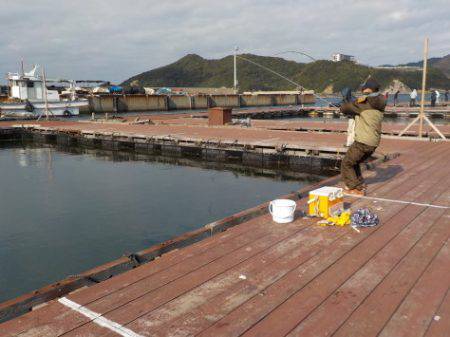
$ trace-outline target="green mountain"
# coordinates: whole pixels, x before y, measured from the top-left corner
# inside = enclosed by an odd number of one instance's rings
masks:
[[[428,63],[430,67],[438,69],[442,71],[446,76],[450,78],[450,54],[443,57],[437,57],[428,59]],[[420,62],[413,62],[405,64],[403,65],[406,66],[411,66],[422,67],[423,63],[423,61],[418,61]]]
[[[302,74],[296,75],[296,79],[302,83],[305,87],[314,89],[320,92],[329,86],[336,92],[347,86],[355,89],[370,75],[376,79],[380,84],[382,88],[386,88],[390,86],[394,80],[398,80],[406,85],[410,88],[417,88],[421,87],[422,71],[395,69],[376,68],[357,64],[347,61],[339,62],[335,62],[320,60],[306,65]],[[437,88],[450,88],[450,80],[440,69],[429,68],[427,86]]]
[[[276,57],[270,57],[247,54],[243,54],[237,59],[239,91],[260,90],[289,90],[296,89],[296,85],[254,64],[255,63],[281,74],[308,89],[313,89],[319,92],[326,91],[338,92],[347,85],[355,89],[370,75],[376,78],[383,87],[387,87],[395,80],[399,80],[411,88],[419,88],[421,81],[421,71],[390,69],[382,69],[365,66],[346,61],[336,62],[321,60],[309,63],[299,63]],[[136,75],[123,82],[122,86],[159,87],[232,87],[233,81],[233,56],[229,56],[216,60],[208,60],[194,54],[189,54],[174,63]],[[440,69],[430,68],[428,85],[437,88],[450,88],[450,81]]]
[[[233,87],[233,56],[228,56],[218,60],[208,60],[194,54],[189,54],[177,61],[166,66],[148,71],[134,76],[122,83],[122,85],[127,86],[132,84],[140,86],[161,87],[188,87],[192,86],[199,87]],[[239,86],[241,90],[249,90],[253,89],[264,90],[270,90],[278,88],[292,88],[287,81],[248,62],[238,59],[237,62]],[[304,66],[303,64],[285,60],[281,58],[252,55],[241,55],[252,61],[274,70],[280,73],[290,75],[299,73]]]

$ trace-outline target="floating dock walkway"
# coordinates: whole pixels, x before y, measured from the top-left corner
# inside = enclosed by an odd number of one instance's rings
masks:
[[[267,204],[258,206],[128,257],[124,257],[71,279],[65,280],[0,305],[0,319],[7,320],[0,324],[0,336],[264,336],[413,337],[417,336],[442,337],[450,335],[450,143],[386,138],[379,149],[380,153],[399,155],[364,172],[368,186],[368,198],[345,198],[351,208],[370,207],[382,219],[378,226],[357,231],[349,227],[321,227],[316,224],[317,220],[304,217],[300,212],[306,209],[305,196],[310,188],[339,183],[336,176],[289,196],[297,201],[299,211],[295,221],[289,224],[274,224],[267,212]],[[133,125],[129,123],[43,122],[28,127],[37,134],[71,133],[75,135],[109,132],[150,138],[165,134],[173,139],[216,140],[276,147],[328,149],[337,153],[346,138],[341,132],[323,133],[291,131],[299,126],[284,124],[284,129],[272,130],[270,125],[258,125],[247,128],[235,126],[212,128],[178,120],[178,124],[165,117],[156,125]],[[0,125],[5,131],[4,138],[23,128],[4,123]]]
[[[322,121],[318,121],[303,119],[299,120],[291,119],[254,119],[251,117],[251,127],[279,131],[292,131],[322,133],[347,133],[347,119],[340,120],[324,118]],[[155,124],[176,125],[207,126],[208,122],[204,113],[198,113],[196,114],[172,115],[144,116],[139,117],[141,121],[150,120]],[[400,123],[384,122],[382,132],[384,136],[398,136],[405,127],[405,125]],[[438,137],[437,133],[427,124],[423,127],[423,135],[427,138],[433,138]],[[450,125],[446,124],[437,124],[440,130],[448,139],[450,136]],[[406,132],[404,136],[416,137],[419,129],[417,124]],[[129,116],[124,119],[132,123],[137,117]],[[239,112],[233,114],[233,117],[240,117]]]
[[[339,109],[335,107],[331,107],[311,106],[305,105],[303,106],[290,106],[266,108],[251,108],[234,112],[233,115],[240,118],[265,119],[273,119],[291,117],[303,117],[308,116],[315,117],[319,116],[332,117],[339,117]],[[419,107],[398,106],[387,106],[383,114],[387,117],[417,117],[419,111]],[[432,118],[450,118],[450,106],[441,106],[431,107],[427,106],[424,110],[427,115]]]

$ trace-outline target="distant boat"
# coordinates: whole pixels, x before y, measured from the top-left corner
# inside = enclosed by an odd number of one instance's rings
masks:
[[[7,76],[9,90],[8,97],[6,101],[0,103],[0,114],[3,116],[26,117],[53,116],[65,116],[67,117],[79,115],[79,108],[89,105],[87,99],[80,99],[76,97],[74,81],[63,81],[70,83],[69,91],[70,95],[65,94],[60,96],[57,90],[48,90],[46,86],[46,81],[44,77],[37,74],[38,67],[36,64],[30,72],[14,73],[8,73]],[[58,82],[58,80],[50,80],[53,82]]]

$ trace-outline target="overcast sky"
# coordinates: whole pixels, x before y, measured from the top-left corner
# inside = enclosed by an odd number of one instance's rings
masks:
[[[241,51],[263,55],[273,55],[286,50],[296,50],[308,53],[314,57],[328,59],[333,52],[341,52],[355,55],[361,63],[373,65],[421,60],[424,36],[430,36],[430,56],[442,56],[450,53],[450,0],[399,0],[395,1],[375,0],[370,1],[332,0],[301,1],[283,0],[228,0],[224,1],[204,0],[127,0],[71,0],[0,0],[0,74],[18,70],[18,63],[22,57],[27,65],[35,63],[44,64],[49,75],[79,79],[100,79],[120,82],[135,74],[173,62],[188,53],[195,53],[207,58],[220,58],[231,53],[235,45],[239,45]],[[308,61],[295,53],[284,57],[300,61]]]

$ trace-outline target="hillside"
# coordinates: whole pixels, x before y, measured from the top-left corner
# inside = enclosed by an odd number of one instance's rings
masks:
[[[438,69],[442,71],[446,76],[450,78],[450,54],[443,57],[439,57],[431,58],[428,61],[428,65],[429,63],[430,67]],[[423,61],[418,61],[420,62],[413,62],[405,64],[403,65],[408,66],[413,66],[422,67],[423,63]]]
[[[320,92],[324,90],[328,86],[332,86],[334,92],[338,92],[344,87],[348,86],[355,89],[370,75],[377,79],[382,88],[387,88],[395,81],[399,81],[411,88],[417,88],[421,87],[422,71],[407,71],[396,69],[379,69],[344,61],[345,62],[334,62],[322,60],[310,63],[305,66],[302,74],[299,74],[294,77],[298,82],[302,83],[305,87],[314,89]],[[428,86],[439,88],[446,88],[450,87],[450,80],[440,70],[431,68],[428,74]]]
[[[228,56],[218,60],[208,60],[194,54],[189,54],[172,64],[136,75],[125,81],[121,84],[128,87],[132,82],[140,86],[151,86],[158,87],[162,86],[171,87],[187,86],[206,87],[233,87],[233,56]],[[289,88],[293,87],[285,80],[243,60],[238,59],[237,63],[238,69],[238,79],[241,90],[249,90],[253,89],[264,90],[270,90],[278,88],[286,88],[286,82]],[[290,75],[299,73],[304,65],[296,62],[274,57],[265,57],[253,55],[242,55],[246,58],[270,68],[280,73]]]
[[[374,76],[383,87],[387,87],[395,80],[399,80],[411,88],[419,88],[421,81],[421,71],[407,71],[388,69],[378,69],[349,62],[334,62],[321,60],[310,63],[299,63],[281,58],[260,56],[245,53],[242,57],[267,67],[292,79],[308,89],[313,89],[319,92],[326,90],[339,91],[344,87],[349,86],[355,89],[369,75]],[[166,66],[141,73],[123,82],[122,86],[177,87],[187,86],[204,87],[232,87],[233,79],[233,57],[229,56],[216,60],[208,60],[194,54],[190,54],[177,61]],[[237,59],[239,87],[241,91],[256,90],[285,90],[296,89],[294,85],[283,79],[242,59]],[[450,87],[450,80],[440,70],[431,68],[429,75],[429,85],[433,87],[442,88]]]

